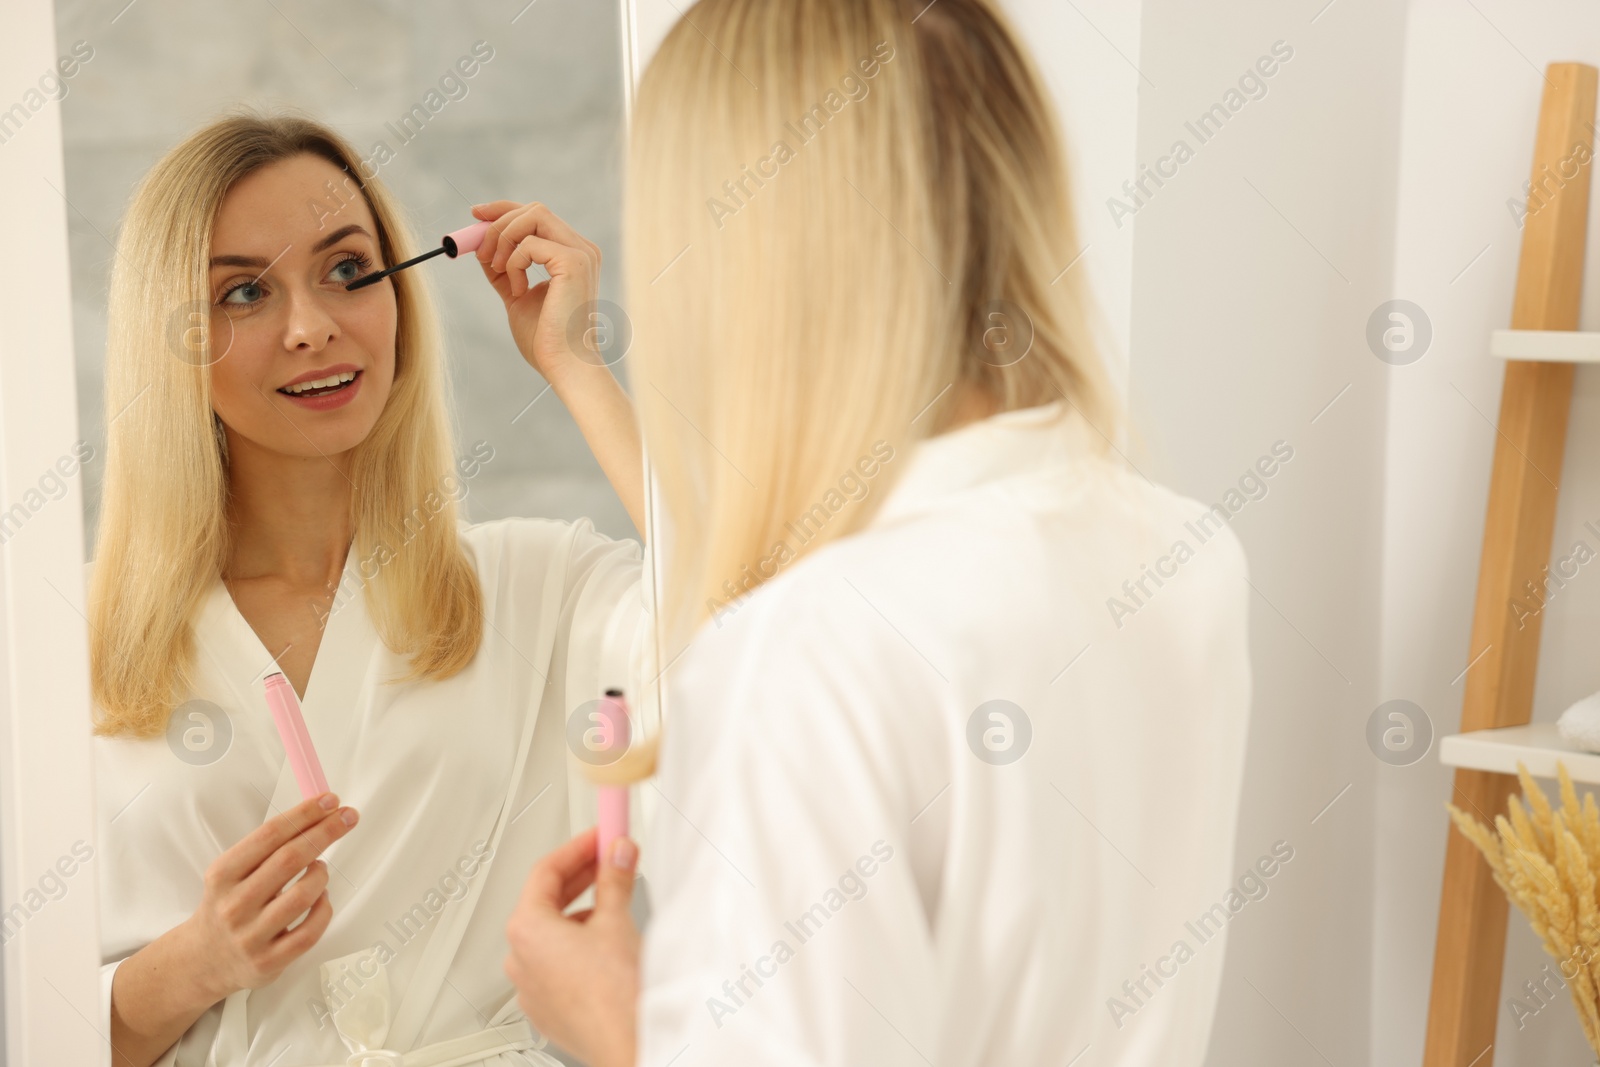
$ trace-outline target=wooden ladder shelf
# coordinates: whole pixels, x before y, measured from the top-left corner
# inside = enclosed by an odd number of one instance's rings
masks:
[[[1512,606],[1529,580],[1538,586],[1549,563],[1576,362],[1600,358],[1600,336],[1577,333],[1584,260],[1597,87],[1597,68],[1582,63],[1550,64],[1540,112],[1532,170],[1535,193],[1543,204],[1526,215],[1510,330],[1497,333],[1491,350],[1506,360],[1473,620],[1461,723],[1464,737],[1475,731],[1524,726],[1530,722],[1543,612],[1519,622]],[[1492,1067],[1509,903],[1473,844],[1450,829],[1445,863],[1423,1067]],[[1491,824],[1517,786],[1515,776],[1461,762],[1454,775],[1453,803]]]

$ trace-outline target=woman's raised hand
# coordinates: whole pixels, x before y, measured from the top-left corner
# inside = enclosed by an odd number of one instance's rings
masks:
[[[647,530],[643,489],[642,444],[634,408],[607,365],[626,354],[626,326],[601,313],[597,298],[602,258],[600,250],[542,204],[499,201],[473,207],[474,217],[492,222],[477,252],[483,271],[504,302],[512,334],[525,360],[540,373],[568,409],[639,532]],[[535,263],[551,276],[530,288],[526,272]]]
[[[504,302],[512,333],[524,358],[553,385],[576,364],[603,365],[603,356],[594,343],[593,317],[603,257],[598,246],[581,236],[546,205],[502,200],[473,207],[474,217],[492,222],[477,252],[482,269]],[[535,263],[551,276],[530,288],[526,272]]]
[[[263,824],[213,861],[205,872],[202,900],[186,925],[204,954],[194,962],[201,969],[203,986],[219,1000],[240,989],[256,989],[270,982],[321,938],[333,914],[327,893],[328,867],[316,857],[355,826],[358,816],[353,808],[338,808],[338,798],[331,793],[307,800]],[[310,912],[294,929],[287,929],[298,916]]]

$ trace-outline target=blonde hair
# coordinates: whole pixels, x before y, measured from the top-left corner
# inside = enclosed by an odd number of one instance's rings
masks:
[[[216,215],[232,184],[261,167],[308,153],[346,172],[345,190],[359,188],[374,218],[383,261],[391,264],[416,252],[399,207],[377,180],[361,182],[360,157],[335,131],[301,116],[244,113],[227,116],[198,130],[164,156],[140,182],[124,218],[111,279],[106,370],[107,467],[89,600],[91,678],[98,734],[149,737],[164,731],[174,700],[188,688],[195,650],[194,618],[229,557],[228,480],[224,441],[210,402],[210,341],[194,328],[209,321],[209,261]],[[450,425],[438,318],[419,271],[392,276],[397,302],[395,377],[391,395],[371,434],[354,452],[352,512],[357,558],[381,564],[363,591],[385,645],[409,658],[412,678],[449,678],[472,661],[482,637],[482,594],[474,571],[458,541],[454,498],[440,489],[452,475]]]
[[[866,525],[904,463],[883,462],[869,493],[788,553],[789,524],[815,509],[864,458],[903,448],[950,427],[958,417],[955,383],[968,383],[996,413],[1064,400],[1100,432],[1100,450],[1119,434],[1123,415],[1095,346],[1079,272],[1063,271],[1079,253],[1057,118],[1041,80],[999,10],[985,0],[700,0],[671,31],[641,82],[632,141],[624,226],[636,385],[646,439],[670,525],[666,617],[681,634],[775,574],[779,566]],[[984,344],[999,300],[1032,326],[1032,350],[1001,367]]]

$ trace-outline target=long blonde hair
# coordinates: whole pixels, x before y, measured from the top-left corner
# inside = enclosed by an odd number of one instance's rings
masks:
[[[193,133],[158,162],[139,184],[123,220],[111,280],[106,370],[107,467],[89,600],[91,671],[98,734],[149,737],[164,731],[173,703],[190,684],[196,613],[229,559],[228,478],[224,442],[210,402],[209,263],[215,218],[232,184],[263,166],[307,153],[325,159],[347,174],[343,196],[363,195],[375,219],[383,260],[391,264],[416,252],[399,207],[378,181],[363,177],[359,155],[332,129],[295,114],[225,116]],[[462,670],[477,652],[483,629],[481,589],[457,536],[454,495],[443,490],[454,472],[439,320],[419,271],[392,276],[398,307],[394,388],[374,428],[352,457],[354,553],[378,564],[362,590],[385,645],[409,658],[412,678],[445,678]]]
[[[996,413],[1064,400],[1100,431],[1101,450],[1120,432],[1124,415],[1095,347],[1080,272],[1064,271],[1079,253],[1057,118],[1041,80],[1000,11],[984,0],[699,0],[670,33],[641,81],[626,192],[627,291],[635,327],[634,388],[670,529],[665,615],[680,636],[796,559],[866,524],[905,463],[882,460],[953,424],[958,383],[969,383]],[[1033,329],[1031,351],[998,359],[984,337],[1008,317],[1013,330]],[[870,492],[855,505],[836,509],[842,479],[869,468],[877,470]],[[791,523],[809,514],[827,518],[797,546]]]

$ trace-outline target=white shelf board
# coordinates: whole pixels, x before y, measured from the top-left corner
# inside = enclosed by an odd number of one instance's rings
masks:
[[[1520,760],[1535,777],[1554,779],[1557,775],[1556,762],[1562,761],[1575,782],[1600,784],[1600,754],[1587,752],[1569,745],[1561,739],[1553,722],[1467,732],[1443,737],[1439,746],[1439,758],[1445,765],[1464,768],[1515,774]]]
[[[1600,333],[1575,331],[1515,330],[1496,330],[1491,333],[1490,354],[1495,358],[1523,361],[1554,362],[1600,362]]]

